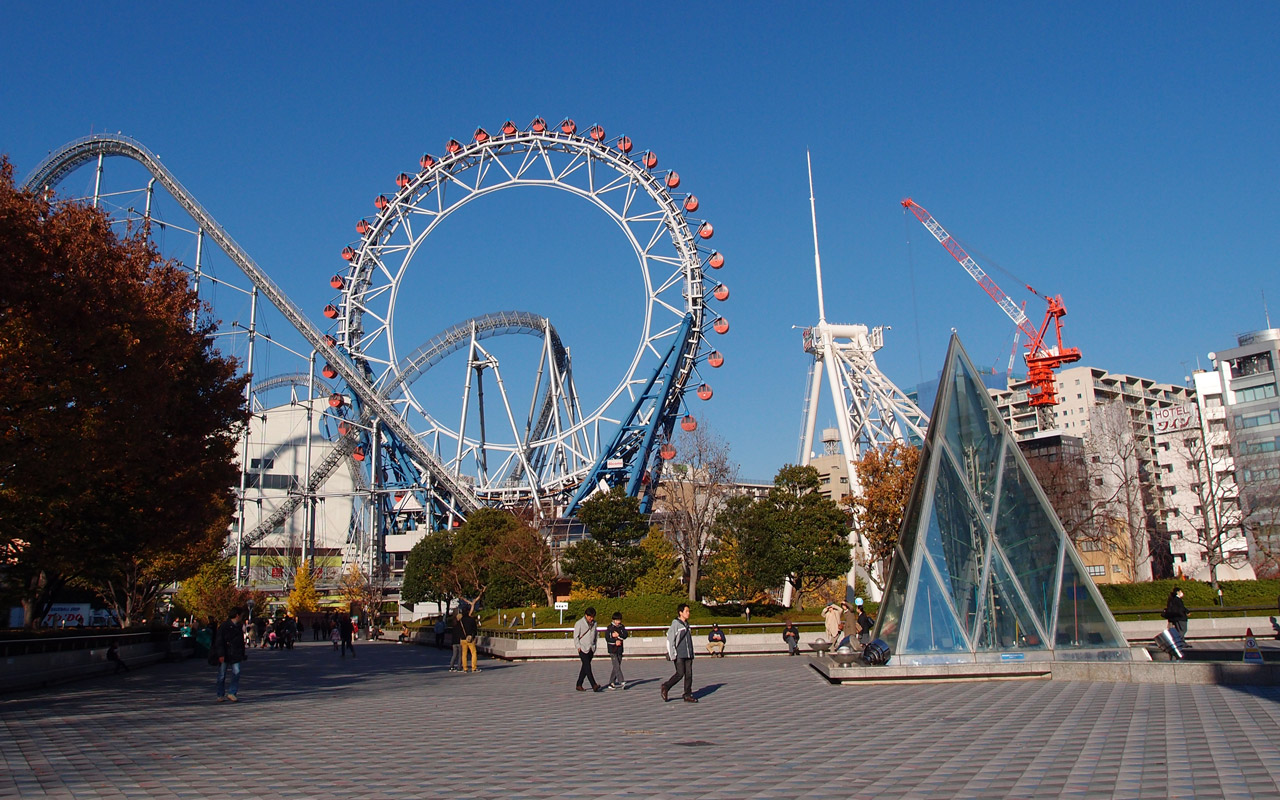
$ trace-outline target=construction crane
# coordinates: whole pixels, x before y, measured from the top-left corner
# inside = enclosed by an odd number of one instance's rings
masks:
[[[1078,348],[1066,348],[1062,342],[1062,319],[1067,313],[1060,295],[1044,298],[1048,305],[1044,321],[1038,330],[1031,323],[1023,309],[1004,293],[992,279],[926,209],[907,197],[900,204],[912,212],[929,231],[1000,307],[1027,339],[1024,357],[1028,370],[1028,381],[1033,388],[1029,393],[1029,405],[1039,409],[1056,405],[1058,401],[1054,372],[1064,364],[1080,360],[1082,354]],[[1045,340],[1052,324],[1056,345],[1048,346]],[[1038,296],[1042,296],[1028,285],[1027,289]]]

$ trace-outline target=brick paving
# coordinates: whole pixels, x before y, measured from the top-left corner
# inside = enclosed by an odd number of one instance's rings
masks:
[[[239,704],[214,704],[214,673],[200,660],[154,666],[38,691],[0,695],[0,797],[153,798],[247,797],[252,798],[677,798],[1184,797],[1211,798],[1280,797],[1280,689],[1061,682],[998,682],[939,685],[830,686],[799,658],[775,656],[695,660],[695,684],[701,703],[660,702],[657,684],[670,673],[663,660],[633,660],[623,664],[634,688],[597,694],[573,691],[578,662],[506,663],[484,660],[479,675],[449,674],[446,655],[430,648],[389,643],[357,644],[358,658],[341,660],[328,644],[305,643],[290,652],[254,651],[245,667]],[[597,678],[608,676],[607,658],[597,660]]]

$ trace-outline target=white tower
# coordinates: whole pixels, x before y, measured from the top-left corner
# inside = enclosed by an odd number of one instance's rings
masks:
[[[807,154],[813,227],[819,318],[818,324],[803,331],[803,349],[814,357],[810,367],[800,464],[808,465],[812,456],[813,441],[823,384],[827,384],[835,412],[839,447],[847,462],[850,494],[857,496],[862,490],[855,463],[866,450],[913,436],[922,442],[928,418],[876,365],[874,353],[883,346],[883,326],[872,328],[858,324],[831,324],[826,321],[813,189],[811,163]],[[856,576],[862,576],[868,587],[869,599],[879,601],[880,591],[867,575],[863,563],[867,549],[865,538],[855,531],[850,531],[850,544],[853,550],[854,566],[848,578],[851,587]],[[832,455],[836,442],[828,439],[829,429],[823,432],[824,451]],[[784,589],[784,605],[790,605],[791,587],[789,583]]]

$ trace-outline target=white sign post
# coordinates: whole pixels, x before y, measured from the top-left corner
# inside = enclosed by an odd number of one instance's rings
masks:
[[[554,603],[554,609],[559,612],[560,624],[563,625],[563,617],[564,611],[568,610],[569,604],[567,601],[558,601]]]

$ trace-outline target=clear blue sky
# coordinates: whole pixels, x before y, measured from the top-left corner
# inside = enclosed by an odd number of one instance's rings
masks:
[[[812,149],[829,321],[892,325],[880,363],[904,387],[935,375],[954,327],[977,364],[1005,364],[1013,326],[898,202],[909,195],[931,211],[1038,321],[1043,307],[997,265],[1068,304],[1067,339],[1084,351],[1084,364],[1176,382],[1210,351],[1233,346],[1235,333],[1264,327],[1262,290],[1280,315],[1275,222],[1280,205],[1279,6],[1273,3],[959,4],[600,3],[596,4],[219,4],[207,6],[11,3],[5,7],[5,63],[0,86],[0,145],[23,178],[51,149],[89,132],[123,131],[148,145],[289,294],[317,321],[356,220],[372,213],[371,200],[425,151],[510,118],[522,125],[535,116],[600,124],[656,151],[699,197],[729,263],[721,275],[733,291],[725,311],[732,322],[707,419],[729,441],[745,476],[767,477],[796,456],[806,363],[794,325],[817,321],[804,149]],[[415,283],[434,331],[479,312],[517,307],[546,314],[572,335],[616,342],[620,357],[636,344],[607,320],[640,302],[631,272],[613,294],[592,274],[595,252],[623,246],[599,214],[529,194],[443,232],[441,246],[476,283],[465,291],[467,312],[435,297],[429,273]],[[513,269],[515,257],[538,253],[561,270]],[[87,170],[69,182],[83,191]]]

